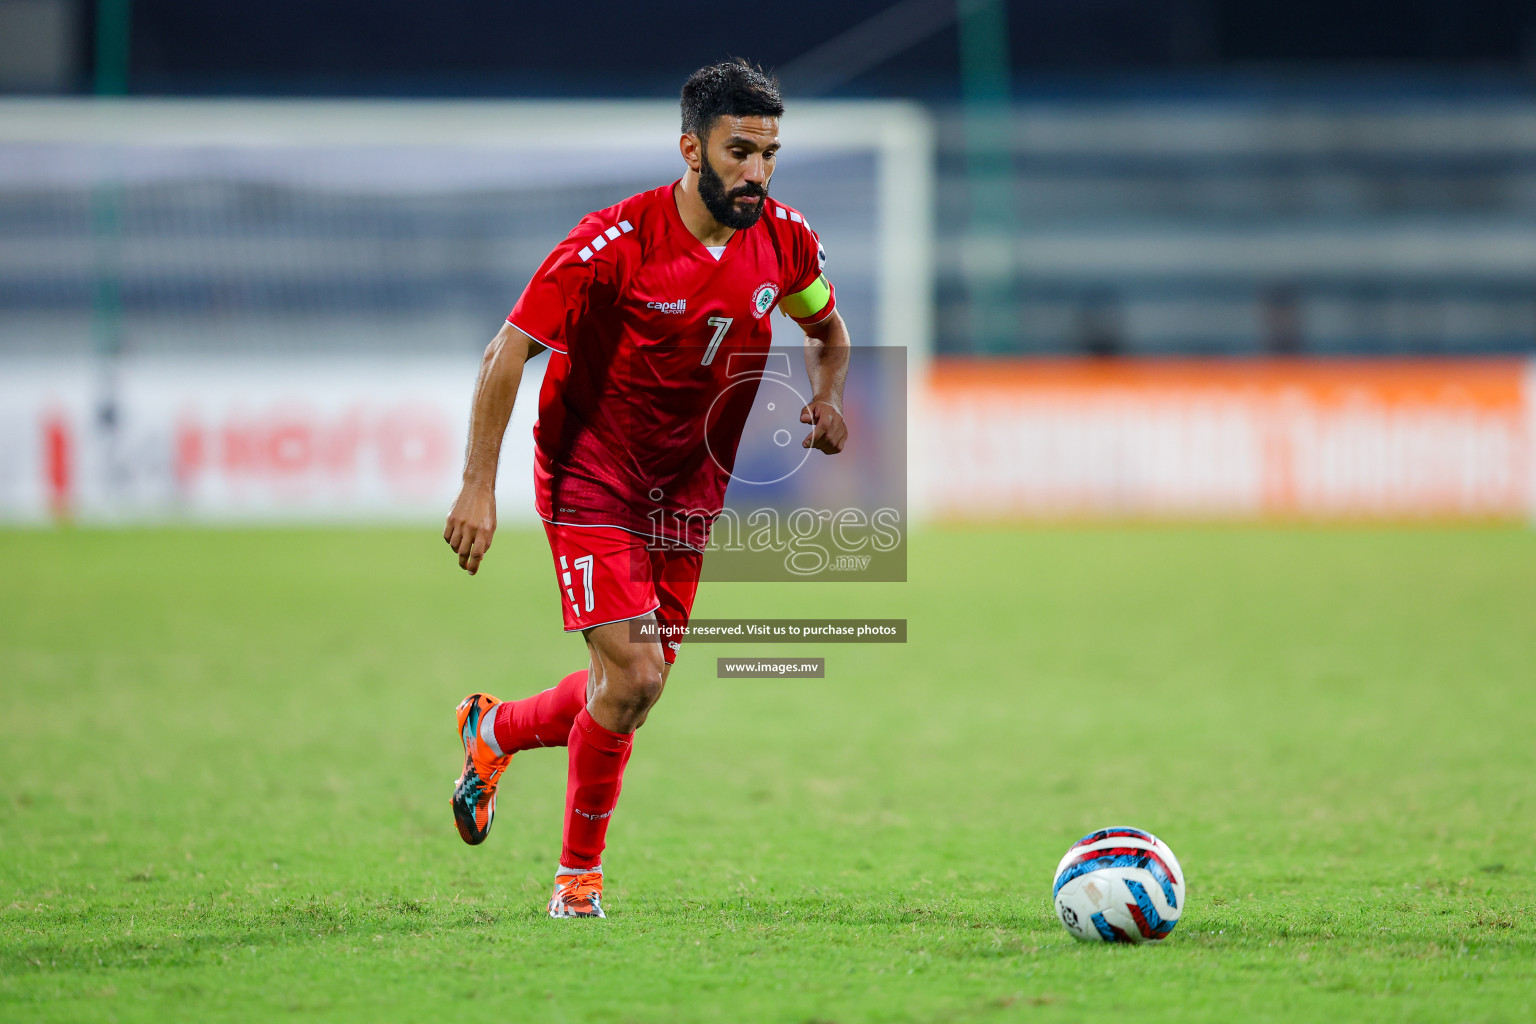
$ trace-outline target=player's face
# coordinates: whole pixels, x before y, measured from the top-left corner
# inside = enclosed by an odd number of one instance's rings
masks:
[[[739,117],[724,116],[717,119],[705,144],[699,150],[699,195],[712,216],[721,224],[736,229],[751,227],[761,216],[778,149],[778,118],[761,116]]]

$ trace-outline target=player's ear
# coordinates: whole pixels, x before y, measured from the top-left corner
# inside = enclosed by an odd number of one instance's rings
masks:
[[[684,133],[680,139],[680,151],[688,167],[697,173],[701,167],[701,161],[702,143],[694,133]]]

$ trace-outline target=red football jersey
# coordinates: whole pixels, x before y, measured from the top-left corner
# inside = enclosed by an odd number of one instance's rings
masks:
[[[769,198],[757,224],[734,232],[718,261],[686,227],[674,203],[673,183],[588,215],[543,262],[506,320],[551,350],[535,428],[535,506],[542,519],[557,523],[616,526],[648,536],[662,536],[702,550],[707,545],[709,525],[721,510],[738,443],[771,342],[770,315],[783,296],[794,296],[798,322],[815,323],[832,314],[836,298],[823,276],[820,240],[798,212]]]

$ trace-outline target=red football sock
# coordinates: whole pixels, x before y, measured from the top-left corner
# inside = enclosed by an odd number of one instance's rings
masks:
[[[621,789],[623,772],[631,751],[633,735],[612,732],[596,722],[584,707],[576,717],[569,736],[569,770],[563,845],[560,864],[563,868],[597,868],[600,864],[608,825]]]
[[[505,755],[536,747],[566,745],[576,716],[586,706],[588,670],[583,669],[566,676],[555,686],[521,700],[504,702],[496,706],[493,728],[497,745]]]

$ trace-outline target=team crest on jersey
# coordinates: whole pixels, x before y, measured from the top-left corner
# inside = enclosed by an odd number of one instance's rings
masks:
[[[779,295],[778,287],[775,283],[767,282],[757,287],[752,298],[752,310],[754,317],[761,318],[772,308]]]

